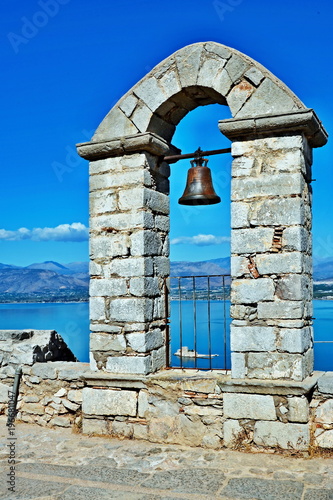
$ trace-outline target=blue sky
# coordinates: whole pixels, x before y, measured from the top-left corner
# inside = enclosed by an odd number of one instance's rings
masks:
[[[265,66],[289,86],[308,107],[314,108],[329,134],[333,127],[331,88],[332,20],[333,6],[329,0],[315,2],[306,0],[267,2],[260,0],[171,0],[164,2],[149,0],[2,0],[0,8],[1,54],[3,73],[0,83],[1,97],[2,176],[0,186],[0,263],[22,265],[49,260],[64,262],[88,260],[88,162],[76,156],[75,143],[88,141],[99,123],[115,102],[160,61],[182,47],[194,42],[212,40],[240,50]],[[227,256],[229,252],[230,155],[210,158],[216,190],[222,199],[222,203],[213,207],[181,207],[176,203],[183,190],[189,162],[184,161],[172,166],[171,187],[171,259],[176,260],[202,260]],[[314,255],[333,257],[332,192],[332,146],[330,142],[325,147],[314,151],[313,177],[318,180],[314,183]],[[217,121],[230,116],[228,108],[217,105],[199,108],[186,116],[177,128],[173,143],[185,152],[192,152],[200,146],[204,149],[228,148],[228,142],[217,129]]]

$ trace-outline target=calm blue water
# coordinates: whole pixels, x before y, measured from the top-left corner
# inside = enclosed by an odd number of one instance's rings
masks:
[[[0,304],[0,329],[26,329],[55,330],[60,334],[78,359],[82,362],[87,362],[89,359],[89,307],[87,302],[82,303],[31,303],[9,304]]]
[[[45,329],[56,330],[63,338],[80,361],[87,362],[89,358],[89,334],[88,303],[45,303],[23,304],[0,304],[0,329]],[[230,349],[229,334],[227,337],[225,346],[223,341],[224,311],[222,301],[211,301],[211,353],[219,356],[212,358],[212,368],[224,367],[226,354],[226,367],[230,369]],[[314,320],[315,341],[322,341],[333,340],[333,301],[327,301],[313,300],[315,322]],[[197,301],[197,340],[196,351],[205,354],[209,353],[208,333],[207,322],[208,312],[207,301]],[[182,301],[183,332],[182,345],[194,350],[193,325],[193,303],[189,301]],[[333,370],[333,344],[317,343],[315,347],[315,370]],[[171,301],[171,324],[172,338],[171,353],[175,353],[180,346],[179,339],[179,301]],[[197,366],[201,368],[209,368],[209,361],[205,359],[197,359]],[[230,324],[229,311],[230,302],[226,303],[226,324],[228,333]],[[172,355],[172,363],[175,366],[179,365],[179,357]],[[182,366],[194,366],[194,360],[187,360]]]

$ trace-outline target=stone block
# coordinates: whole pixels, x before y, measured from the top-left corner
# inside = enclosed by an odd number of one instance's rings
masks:
[[[223,399],[224,416],[227,418],[236,419],[242,419],[244,418],[258,420],[277,420],[273,396],[252,394],[229,393],[225,393]]]
[[[124,437],[129,439],[133,437],[133,427],[132,423],[128,423],[124,421],[121,421],[115,420],[110,423],[112,431],[112,435],[115,436],[123,438]]]
[[[312,373],[312,368],[311,364],[312,356],[312,350],[310,349],[304,354],[295,354],[272,352],[267,353],[261,352],[249,352],[247,360],[247,378],[264,379],[288,379],[301,381]]]
[[[239,179],[232,179],[231,190],[231,197],[233,201],[242,200],[260,197],[295,195],[301,195],[303,191],[305,182],[302,173],[281,173],[276,175],[275,175],[273,179],[271,174],[262,174],[257,177],[250,177]]]
[[[150,175],[144,168],[144,163],[141,169],[138,169],[130,171],[124,171],[106,172],[90,176],[89,181],[89,190],[91,194],[96,191],[104,190],[108,190],[125,186],[136,186],[140,185],[142,186],[146,185],[150,186],[152,182]]]
[[[257,201],[252,203],[252,208],[249,220],[250,224],[255,225],[283,226],[302,225],[305,223],[305,213],[302,200],[298,197],[292,198],[278,198],[266,199],[262,201]]]
[[[136,127],[137,127],[140,132],[144,132],[146,131],[153,116],[153,114],[152,110],[141,101],[139,101],[139,102],[133,113],[131,117],[131,120]]]
[[[168,233],[170,230],[170,218],[166,216],[162,215],[157,215],[155,218],[155,228],[166,233]]]
[[[137,228],[147,229],[154,228],[154,219],[152,214],[148,212],[142,211],[133,212],[119,213],[114,213],[106,215],[102,215],[91,217],[90,222],[90,227],[92,231],[100,232],[105,230],[109,231],[110,230],[114,232],[116,231],[129,230],[133,230]]]
[[[244,431],[240,424],[238,420],[235,420],[229,419],[224,422],[223,428],[224,442],[224,446],[233,448],[238,442],[240,438],[240,437]]]
[[[70,427],[72,423],[71,419],[69,417],[61,416],[56,416],[49,421],[50,426],[65,427]]]
[[[236,320],[247,320],[247,319],[251,320],[256,318],[257,312],[256,305],[255,307],[242,305],[238,304],[234,304],[230,306],[230,317]]]
[[[255,158],[253,158],[244,156],[242,157],[237,157],[233,160],[232,165],[232,177],[247,177],[254,173],[253,172],[255,168]]]
[[[131,243],[131,247],[130,251],[132,256],[151,256],[160,255],[162,250],[162,241],[161,237],[159,233],[154,231],[141,230],[133,233],[130,238]]]
[[[319,405],[316,409],[315,418],[315,422],[325,424],[333,424],[333,399],[328,399]]]
[[[247,369],[245,361],[245,354],[237,352],[231,352],[231,372],[232,378],[245,378],[247,374]]]
[[[229,74],[225,68],[223,68],[223,70],[219,74],[214,82],[213,81],[214,89],[219,93],[225,97],[232,87],[233,83],[232,79],[230,78]]]
[[[83,399],[82,410],[85,415],[96,415],[100,416],[105,415],[109,416],[110,415],[136,416],[137,412],[137,395],[136,391],[123,390],[97,389],[84,387],[82,393]]]
[[[170,203],[169,196],[165,194],[151,189],[145,188],[144,191],[144,206],[149,208],[155,212],[160,214],[169,215],[170,209]]]
[[[323,448],[329,449],[333,449],[333,429],[329,430],[324,431],[317,435],[315,435],[315,443],[318,447]],[[318,428],[317,431],[319,431],[320,430]],[[323,430],[321,429],[320,429],[321,432]]]
[[[291,353],[304,353],[308,348],[312,346],[312,327],[306,327],[304,328],[293,328],[279,329],[279,340],[278,342],[279,350]]]
[[[120,157],[111,157],[113,158],[108,158],[92,161],[90,161],[89,166],[89,172],[90,176],[107,172],[116,171],[120,171],[122,167],[121,166]]]
[[[148,257],[129,257],[125,259],[114,259],[108,267],[108,274],[111,276],[115,275],[122,277],[136,277],[151,276],[153,273],[153,259]]]
[[[155,77],[152,77],[144,79],[135,87],[135,93],[153,112],[162,104],[167,100],[168,96],[163,91],[159,85]]]
[[[105,320],[105,299],[101,297],[91,297],[89,303],[89,310],[90,320],[93,321],[100,321]]]
[[[142,296],[153,297],[159,295],[160,293],[158,278],[154,278],[150,277],[146,278],[135,277],[130,279],[130,286],[129,290],[132,295],[138,296]]]
[[[160,277],[165,277],[169,276],[170,272],[170,263],[169,258],[162,256],[158,257],[154,257],[154,274]]]
[[[290,252],[286,253],[280,253],[260,255],[256,256],[256,263],[258,270],[260,274],[278,274],[301,273],[303,269],[303,254],[300,252]]]
[[[304,305],[302,301],[277,301],[275,302],[260,302],[258,305],[258,319],[302,319],[303,315]]]
[[[126,185],[118,194],[118,203],[119,209],[124,211],[131,210],[136,210],[144,208],[144,188],[142,187],[129,188]]]
[[[268,137],[246,141],[233,142],[231,146],[232,150],[231,154],[235,157],[253,153],[260,150],[271,153],[271,151],[281,151],[284,155],[286,152],[293,154],[295,152],[297,156],[291,161],[291,165],[300,163],[300,153],[303,146],[303,138],[302,133],[296,133],[295,135],[275,137]],[[274,160],[276,157],[274,154]]]
[[[31,373],[33,375],[40,377],[41,379],[45,379],[54,380],[57,378],[58,371],[56,367],[54,366],[54,362],[49,362],[45,363],[36,363],[32,366]]]
[[[258,86],[264,78],[264,76],[261,71],[257,68],[253,66],[248,70],[245,72],[244,76],[249,80],[256,86]]]
[[[22,411],[27,412],[25,413],[40,415],[44,415],[44,407],[42,404],[36,403],[25,403],[22,408]]]
[[[239,79],[241,78],[241,77],[248,68],[248,64],[244,59],[237,55],[238,54],[233,53],[231,58],[228,61],[225,67],[232,81],[235,82]],[[258,113],[254,112],[253,114],[255,115]]]
[[[146,356],[130,356],[112,357],[108,357],[106,366],[106,370],[115,373],[120,373],[139,374],[146,375],[151,373],[151,356],[150,355]]]
[[[142,353],[149,352],[162,346],[164,342],[164,337],[160,329],[156,329],[148,332],[132,333],[127,333],[126,337],[128,344],[133,351]]]
[[[238,228],[249,227],[249,215],[251,206],[249,203],[237,202],[232,202],[231,205],[231,228],[234,229]]]
[[[114,130],[117,130],[117,136],[120,137],[136,134],[138,130],[133,124],[126,116],[118,107],[114,107],[108,114],[101,123],[98,128],[93,137],[93,141],[100,141],[104,140],[110,136],[110,123],[112,123],[112,127],[114,127]]]
[[[243,105],[250,97],[254,90],[253,85],[246,80],[242,80],[241,82],[234,86],[229,93],[226,99],[229,107],[233,116],[236,116],[237,113]]]
[[[289,275],[281,277],[276,281],[276,295],[279,299],[284,300],[302,300],[304,297],[311,296],[312,290],[311,281],[309,277],[304,275],[296,274],[289,274]]]
[[[143,418],[145,418],[150,406],[148,401],[149,399],[149,394],[146,390],[142,390],[139,392],[138,399],[138,417]]]
[[[202,50],[204,49],[200,46],[196,45],[192,45],[182,49],[181,53],[176,55],[176,62],[179,76],[182,87],[188,87],[186,86],[196,85],[197,76],[200,66]]]
[[[166,95],[170,96],[175,94],[181,91],[181,87],[175,71],[170,70],[163,75],[159,80],[159,82],[160,86]]]
[[[167,347],[163,346],[158,349],[152,351],[151,364],[151,370],[153,373],[157,371],[166,367],[166,348]]]
[[[234,277],[240,277],[246,274],[249,274],[249,267],[248,267],[250,263],[247,257],[237,256],[232,255],[231,258],[231,276]]]
[[[98,191],[91,193],[89,201],[90,206],[89,210],[91,215],[95,215],[108,213],[113,212],[117,209],[116,198],[116,194],[111,191],[107,191]]]
[[[9,391],[12,390],[12,389],[13,388],[8,385],[1,383],[0,384],[0,403],[8,403],[9,399]]]
[[[287,417],[289,422],[306,423],[309,421],[309,405],[308,401],[306,397],[288,397],[288,407],[289,409]]]
[[[132,424],[133,430],[133,435],[134,439],[139,439],[148,441],[148,426],[140,423],[136,424],[134,423]]]
[[[271,249],[274,232],[274,228],[251,228],[247,229],[234,229],[231,234],[231,252],[238,254],[244,254],[266,252]]]
[[[111,321],[128,322],[142,322],[151,321],[153,317],[153,300],[144,298],[119,298],[110,300],[110,307],[109,312]]]
[[[90,280],[89,292],[91,297],[111,297],[125,295],[127,292],[127,288],[126,279],[109,278],[111,279],[95,279]]]
[[[277,422],[266,422],[262,421],[260,422],[256,422],[254,430],[254,441],[257,445],[267,447],[279,447],[285,449],[297,450],[304,451],[308,450],[310,442],[310,435],[309,426],[304,424],[287,423]]]
[[[138,102],[138,99],[132,94],[130,94],[120,101],[119,107],[125,114],[128,118],[131,115],[135,108]]]
[[[231,292],[231,302],[234,304],[250,304],[256,303],[260,301],[266,301],[273,300],[274,294],[275,289],[273,280],[269,278],[259,278],[255,280],[253,279],[240,279],[232,281]]]
[[[95,262],[96,261],[90,260],[89,265],[89,272],[90,276],[96,276],[101,277],[103,274],[103,267]]]
[[[333,373],[331,372],[327,372],[318,379],[318,391],[324,394],[333,394]]]
[[[125,338],[123,334],[97,333],[92,333],[90,337],[90,348],[92,351],[103,352],[111,352],[109,351],[124,352],[126,349],[126,343]]]
[[[109,422],[103,419],[83,418],[82,423],[82,433],[84,434],[99,435],[109,435],[110,433],[109,426]]]
[[[120,326],[103,323],[104,324],[91,324],[90,327],[91,332],[113,333],[120,333],[122,329]]]
[[[239,327],[231,325],[231,350],[241,352],[256,351],[254,352],[267,351],[271,351],[275,349],[276,345],[276,337],[274,331],[274,327],[254,326],[243,326]]]
[[[237,118],[250,117],[278,113],[278,114],[289,111],[295,110],[297,106],[292,98],[281,88],[269,78],[265,78],[249,99],[236,115]]]
[[[67,396],[68,400],[78,404],[81,404],[82,402],[82,390],[70,389]]]
[[[129,252],[130,241],[128,235],[119,233],[117,234],[111,234],[107,236],[101,236],[91,235],[90,242],[90,255],[92,259],[107,258],[112,258],[118,256],[126,256]]]

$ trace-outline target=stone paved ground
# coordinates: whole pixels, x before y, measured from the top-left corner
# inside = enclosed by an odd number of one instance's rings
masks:
[[[47,429],[36,425],[19,423],[15,427],[15,447],[16,459],[20,462],[16,466],[15,493],[7,490],[6,475],[9,471],[7,445],[13,439],[8,436],[5,419],[0,416],[0,471],[1,475],[0,498],[11,500],[75,500],[79,499],[98,500],[110,499],[119,500],[212,500],[216,499],[301,500],[333,500],[333,458],[315,458],[311,459],[287,457],[275,454],[250,454],[227,450],[216,451],[172,445],[163,446],[141,441],[122,440],[105,437],[91,437],[74,434],[68,429]]]

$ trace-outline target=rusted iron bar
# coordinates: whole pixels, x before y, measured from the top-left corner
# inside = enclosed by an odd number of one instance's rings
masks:
[[[183,159],[187,159],[196,158],[198,154],[194,153],[190,153],[188,154],[184,154],[168,156],[165,156],[163,160],[169,163],[175,163],[180,160]],[[201,155],[204,156],[209,156],[213,155],[229,153],[231,152],[231,148],[225,148],[223,149],[214,150],[208,151],[202,151]]]

